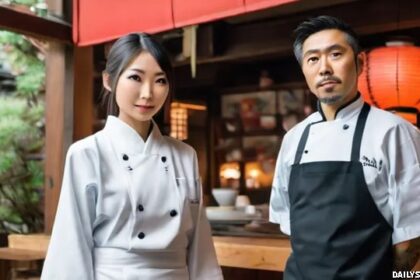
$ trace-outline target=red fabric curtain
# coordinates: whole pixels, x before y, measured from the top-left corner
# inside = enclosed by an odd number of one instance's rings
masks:
[[[118,1],[116,0],[73,0],[73,40],[78,46],[90,45],[115,39],[130,32],[144,32],[153,33],[161,31],[173,29],[174,27],[172,15],[172,0],[153,0],[149,1],[129,0]]]
[[[80,46],[90,45],[112,40],[130,32],[145,32],[152,33],[159,32],[189,25],[202,23],[257,10],[292,2],[298,0],[213,0],[209,1],[197,0],[125,0],[121,1],[115,0],[73,0],[73,39],[74,43]]]
[[[191,0],[173,0],[173,6],[175,26],[180,27],[200,23],[206,22],[223,18],[240,14],[245,12],[244,0],[213,0],[209,1]]]
[[[296,0],[244,0],[245,2],[246,11],[249,12],[267,8],[285,4],[288,3],[298,1]]]

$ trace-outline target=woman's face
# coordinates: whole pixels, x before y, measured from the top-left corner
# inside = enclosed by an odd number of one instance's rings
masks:
[[[160,110],[164,103],[169,92],[169,85],[166,76],[153,56],[148,51],[142,51],[122,73],[118,80],[116,90],[116,101],[119,108],[119,113],[118,117],[125,122],[134,127],[141,122],[148,122]]]

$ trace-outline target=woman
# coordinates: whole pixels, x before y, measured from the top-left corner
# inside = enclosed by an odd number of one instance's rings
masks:
[[[163,106],[173,88],[170,62],[162,47],[147,34],[130,34],[119,39],[111,48],[103,78],[103,85],[109,96],[109,115],[104,130],[71,145],[67,155],[60,199],[50,244],[41,279],[48,280],[85,279],[89,280],[122,279],[126,280],[153,279],[192,279],[223,279],[220,268],[217,263],[210,233],[210,228],[201,204],[201,189],[196,154],[190,146],[171,138],[162,136],[152,118]]]

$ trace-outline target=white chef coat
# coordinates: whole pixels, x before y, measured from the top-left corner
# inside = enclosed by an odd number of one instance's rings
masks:
[[[67,154],[60,198],[50,243],[41,279],[46,280],[65,280],[69,279],[88,280],[122,279],[127,280],[165,279],[178,280],[224,279],[216,258],[208,221],[202,207],[201,188],[196,153],[189,145],[172,138],[162,136],[155,122],[146,143],[130,125],[111,115],[107,120],[105,128],[97,133],[73,144]]]
[[[393,244],[420,237],[420,132],[416,127],[403,119],[386,111],[371,107],[367,120],[361,144],[360,161],[363,166],[364,177],[371,195],[378,208],[386,220],[393,228]],[[289,211],[290,207],[288,189],[290,174],[299,141],[306,126],[312,122],[304,153],[302,155],[301,163],[321,161],[350,161],[352,142],[357,120],[363,104],[362,98],[360,96],[336,112],[336,118],[332,121],[326,121],[321,110],[312,114],[288,132],[284,137],[277,161],[270,201],[270,221],[280,224],[280,229],[285,233],[290,235],[290,228]]]

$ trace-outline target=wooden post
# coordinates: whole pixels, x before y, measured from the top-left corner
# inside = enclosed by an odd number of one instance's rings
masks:
[[[47,83],[46,106],[46,141],[45,186],[45,232],[50,233],[53,225],[61,188],[62,176],[66,152],[71,143],[92,134],[93,130],[94,116],[93,91],[93,51],[92,47],[80,48],[75,48],[67,47],[53,43],[51,45],[47,59]]]
[[[47,234],[51,233],[59,197],[65,156],[68,146],[72,143],[73,133],[73,61],[72,46],[67,46],[63,44],[55,42],[50,42],[46,58],[46,98],[45,117],[46,125],[45,148],[45,162],[44,173],[45,171],[44,198],[45,203],[44,214],[45,231]],[[49,10],[58,15],[63,15],[68,16],[70,11],[63,11],[63,0],[46,0]]]
[[[93,133],[93,129],[95,116],[94,109],[94,91],[93,87],[94,77],[94,70],[93,47],[86,47],[80,48],[74,47],[74,70],[73,68],[74,75],[74,123],[73,140],[76,141],[81,139]]]
[[[45,161],[45,194],[44,198],[45,202],[45,216],[44,220],[46,233],[51,233],[53,223],[59,198],[61,182],[66,150],[72,142],[73,130],[73,80],[71,68],[73,68],[71,48],[58,43],[50,43],[49,49],[46,59],[46,101],[45,116],[46,122]]]

